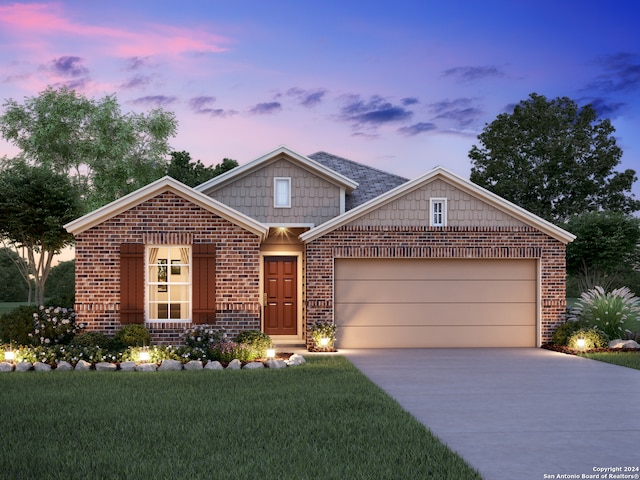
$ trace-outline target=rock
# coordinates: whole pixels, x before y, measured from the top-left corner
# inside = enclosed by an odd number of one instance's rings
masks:
[[[208,361],[204,367],[204,369],[213,370],[220,370],[225,369],[219,361]]]
[[[49,371],[51,370],[51,366],[48,364],[41,362],[37,361],[33,366],[35,371]]]
[[[624,348],[635,349],[640,349],[640,344],[633,340],[625,340],[617,339],[609,342],[609,348],[618,349]]]
[[[250,362],[241,367],[244,369],[257,369],[264,368],[264,364],[261,362]]]
[[[287,363],[283,360],[271,359],[266,362],[266,366],[271,369],[287,368]]]
[[[191,360],[184,365],[184,369],[187,370],[202,370],[203,368],[203,362],[199,360]]]
[[[9,372],[13,371],[13,364],[8,362],[0,362],[0,372]]]
[[[286,362],[288,366],[294,366],[301,365],[305,363],[306,363],[306,359],[301,355],[297,354],[293,354]]]
[[[156,363],[144,363],[136,365],[135,369],[136,371],[145,372],[154,372],[156,371],[158,367]]]
[[[136,362],[134,361],[127,361],[120,363],[120,367],[119,365],[121,371],[135,371],[136,366]]]
[[[76,363],[75,370],[78,371],[86,371],[90,370],[91,366],[91,363],[84,360],[80,360]]]
[[[228,364],[227,369],[234,370],[236,370],[241,369],[242,365],[239,359],[234,359]]]
[[[18,363],[17,363],[15,367],[15,371],[18,372],[23,372],[31,370],[32,366],[33,366],[30,362],[22,361]]]
[[[95,366],[96,371],[114,371],[117,369],[117,365],[113,363],[107,362],[97,362]]]
[[[182,370],[182,364],[180,361],[167,359],[168,360],[163,360],[159,368],[158,367],[158,371],[175,371]]]
[[[69,362],[65,361],[61,361],[57,364],[56,371],[69,371],[73,370],[73,367]]]

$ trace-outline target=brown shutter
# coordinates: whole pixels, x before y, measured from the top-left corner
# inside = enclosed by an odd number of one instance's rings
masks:
[[[144,323],[144,291],[145,287],[144,278],[144,253],[145,249],[143,244],[121,244],[120,249],[120,320],[122,324],[140,323]]]
[[[193,261],[192,291],[193,295],[193,324],[210,324],[214,322],[216,310],[215,281],[215,244],[194,244],[192,257]]]

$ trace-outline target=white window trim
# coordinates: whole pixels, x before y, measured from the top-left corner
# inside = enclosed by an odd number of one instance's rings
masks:
[[[145,252],[145,322],[152,324],[163,322],[188,323],[192,322],[192,316],[193,300],[192,295],[193,255],[191,245],[146,245]],[[186,285],[188,290],[187,293],[187,298],[173,303],[183,304],[187,305],[188,318],[168,318],[166,319],[150,317],[151,307],[152,303],[162,303],[151,301],[150,288],[154,285],[158,285],[158,281],[149,278],[150,265],[154,265],[149,263],[149,253],[151,248],[169,248],[173,249],[182,248],[188,248],[189,256],[188,263],[181,263],[172,265],[176,267],[188,266],[189,274],[187,281],[183,282],[171,282],[167,283],[167,298],[170,294],[171,285]],[[168,271],[172,268],[171,262],[168,262],[166,267]],[[170,309],[171,302],[167,299],[167,308]]]
[[[429,225],[432,227],[443,227],[447,226],[447,198],[430,198],[429,215]],[[441,205],[442,209],[441,216],[441,222],[435,222],[435,209],[436,205]]]
[[[274,208],[291,208],[291,177],[274,177],[274,190],[273,188],[274,196]],[[279,182],[286,182],[287,186],[288,192],[287,204],[278,204],[278,186]]]

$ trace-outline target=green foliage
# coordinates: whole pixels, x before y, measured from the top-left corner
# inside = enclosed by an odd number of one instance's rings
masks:
[[[310,332],[316,344],[316,349],[322,350],[327,349],[333,349],[336,339],[336,325],[331,322],[318,321],[313,324],[310,329]]]
[[[47,303],[50,304],[72,308],[74,304],[75,292],[75,259],[69,261],[61,262],[52,268],[47,279],[47,295],[48,299]]]
[[[116,332],[114,339],[115,345],[126,347],[142,347],[151,345],[152,341],[151,334],[145,326],[141,324],[129,324],[131,325],[126,325]]]
[[[478,137],[481,147],[474,145],[469,153],[473,165],[470,177],[471,181],[554,223],[563,223],[572,216],[586,211],[609,210],[631,213],[640,208],[640,201],[634,199],[631,192],[636,172],[629,169],[617,173],[614,168],[620,163],[622,151],[617,145],[613,127],[608,119],[598,120],[596,110],[590,105],[580,107],[573,101],[565,97],[548,100],[543,96],[532,93],[529,98],[516,105],[512,113],[500,114]]]
[[[0,302],[24,302],[28,301],[28,285],[21,271],[26,273],[27,269],[26,262],[17,253],[10,249],[6,248],[0,248]]]
[[[89,331],[78,334],[74,337],[70,343],[71,345],[79,347],[99,347],[103,349],[114,349],[114,340],[110,337],[101,332]]]
[[[76,324],[76,315],[73,310],[61,307],[40,307],[36,313],[33,313],[34,330],[32,336],[34,345],[40,345],[68,344],[74,337],[78,333],[84,328],[84,324]]]
[[[623,352],[587,352],[581,355],[595,360],[640,370],[640,352],[632,352],[627,351]]]
[[[213,344],[223,340],[225,338],[226,334],[224,330],[216,330],[212,327],[208,325],[197,325],[192,328],[185,330],[184,339],[187,346],[197,348],[201,348],[205,349],[210,347]]]
[[[267,351],[272,345],[272,341],[269,335],[266,334],[257,330],[246,330],[239,333],[236,337],[235,341],[239,344],[246,346],[251,351],[250,355],[254,358],[266,358]]]
[[[605,333],[612,340],[626,337],[627,332],[637,332],[640,328],[640,299],[631,293],[628,288],[624,287],[606,293],[602,287],[596,286],[595,288],[583,293],[571,311],[571,318],[581,320]]]
[[[570,338],[574,332],[588,327],[587,323],[583,321],[574,320],[572,321],[570,320],[557,327],[552,336],[552,343],[556,345],[563,346],[567,346]]]
[[[224,340],[213,345],[210,349],[210,356],[211,360],[216,360],[223,363],[227,363],[235,359],[237,359],[243,362],[249,362],[254,360],[259,357],[256,356],[254,350],[246,345],[237,343],[232,341],[228,341]]]
[[[571,334],[568,339],[567,344],[568,347],[574,349],[584,349],[586,350],[591,349],[604,348],[608,347],[609,337],[602,331],[595,327],[585,328],[579,329]],[[584,340],[584,344],[581,348],[578,344],[579,339]]]
[[[175,151],[171,153],[171,159],[167,169],[167,175],[189,186],[194,187],[203,183],[239,165],[237,161],[226,158],[219,164],[214,167],[212,166],[207,167],[199,160],[193,162],[189,153],[185,151],[179,152]]]
[[[34,324],[34,314],[37,315],[39,311],[38,306],[20,306],[4,314],[0,318],[0,341],[7,343],[11,342],[15,345],[29,345],[33,342]]]

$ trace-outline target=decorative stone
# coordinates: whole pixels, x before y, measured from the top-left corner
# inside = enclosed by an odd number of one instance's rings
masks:
[[[15,367],[15,371],[18,372],[23,372],[31,370],[32,366],[33,366],[31,362],[22,361],[18,363],[17,363]]]
[[[227,369],[234,370],[236,370],[241,369],[242,365],[239,359],[234,359],[228,364]]]
[[[191,360],[184,365],[184,369],[187,370],[202,370],[203,368],[203,362],[199,360]]]
[[[275,369],[286,368],[288,364],[283,360],[271,359],[266,362],[266,366],[271,369]]]
[[[134,361],[127,361],[120,363],[120,370],[123,371],[135,371],[136,366],[136,362]]]
[[[158,371],[175,371],[182,370],[182,364],[180,361],[176,360],[166,359],[168,360],[163,360],[159,368],[158,367]]]
[[[293,354],[285,363],[289,366],[294,366],[301,365],[305,363],[306,363],[306,359],[301,355],[297,354]]]
[[[158,367],[156,363],[142,363],[135,366],[136,371],[145,372],[154,372],[156,371]]]
[[[95,366],[96,371],[114,371],[117,369],[117,365],[113,363],[107,362],[97,362]]]
[[[220,370],[225,369],[219,361],[208,361],[204,367],[204,369],[213,370]]]
[[[91,366],[91,363],[84,360],[80,360],[76,363],[75,370],[78,371],[86,371],[90,370]]]
[[[56,371],[69,371],[73,370],[73,367],[69,362],[65,361],[61,361],[57,364]]]
[[[257,369],[264,368],[264,364],[261,362],[250,362],[241,367],[244,369]]]
[[[49,371],[51,370],[51,366],[48,364],[41,362],[37,361],[33,366],[35,371]]]
[[[9,372],[13,371],[13,364],[12,364],[8,362],[0,362],[0,372]]]
[[[609,342],[609,348],[618,349],[624,348],[635,349],[640,349],[640,344],[633,340],[625,340],[617,339]]]

